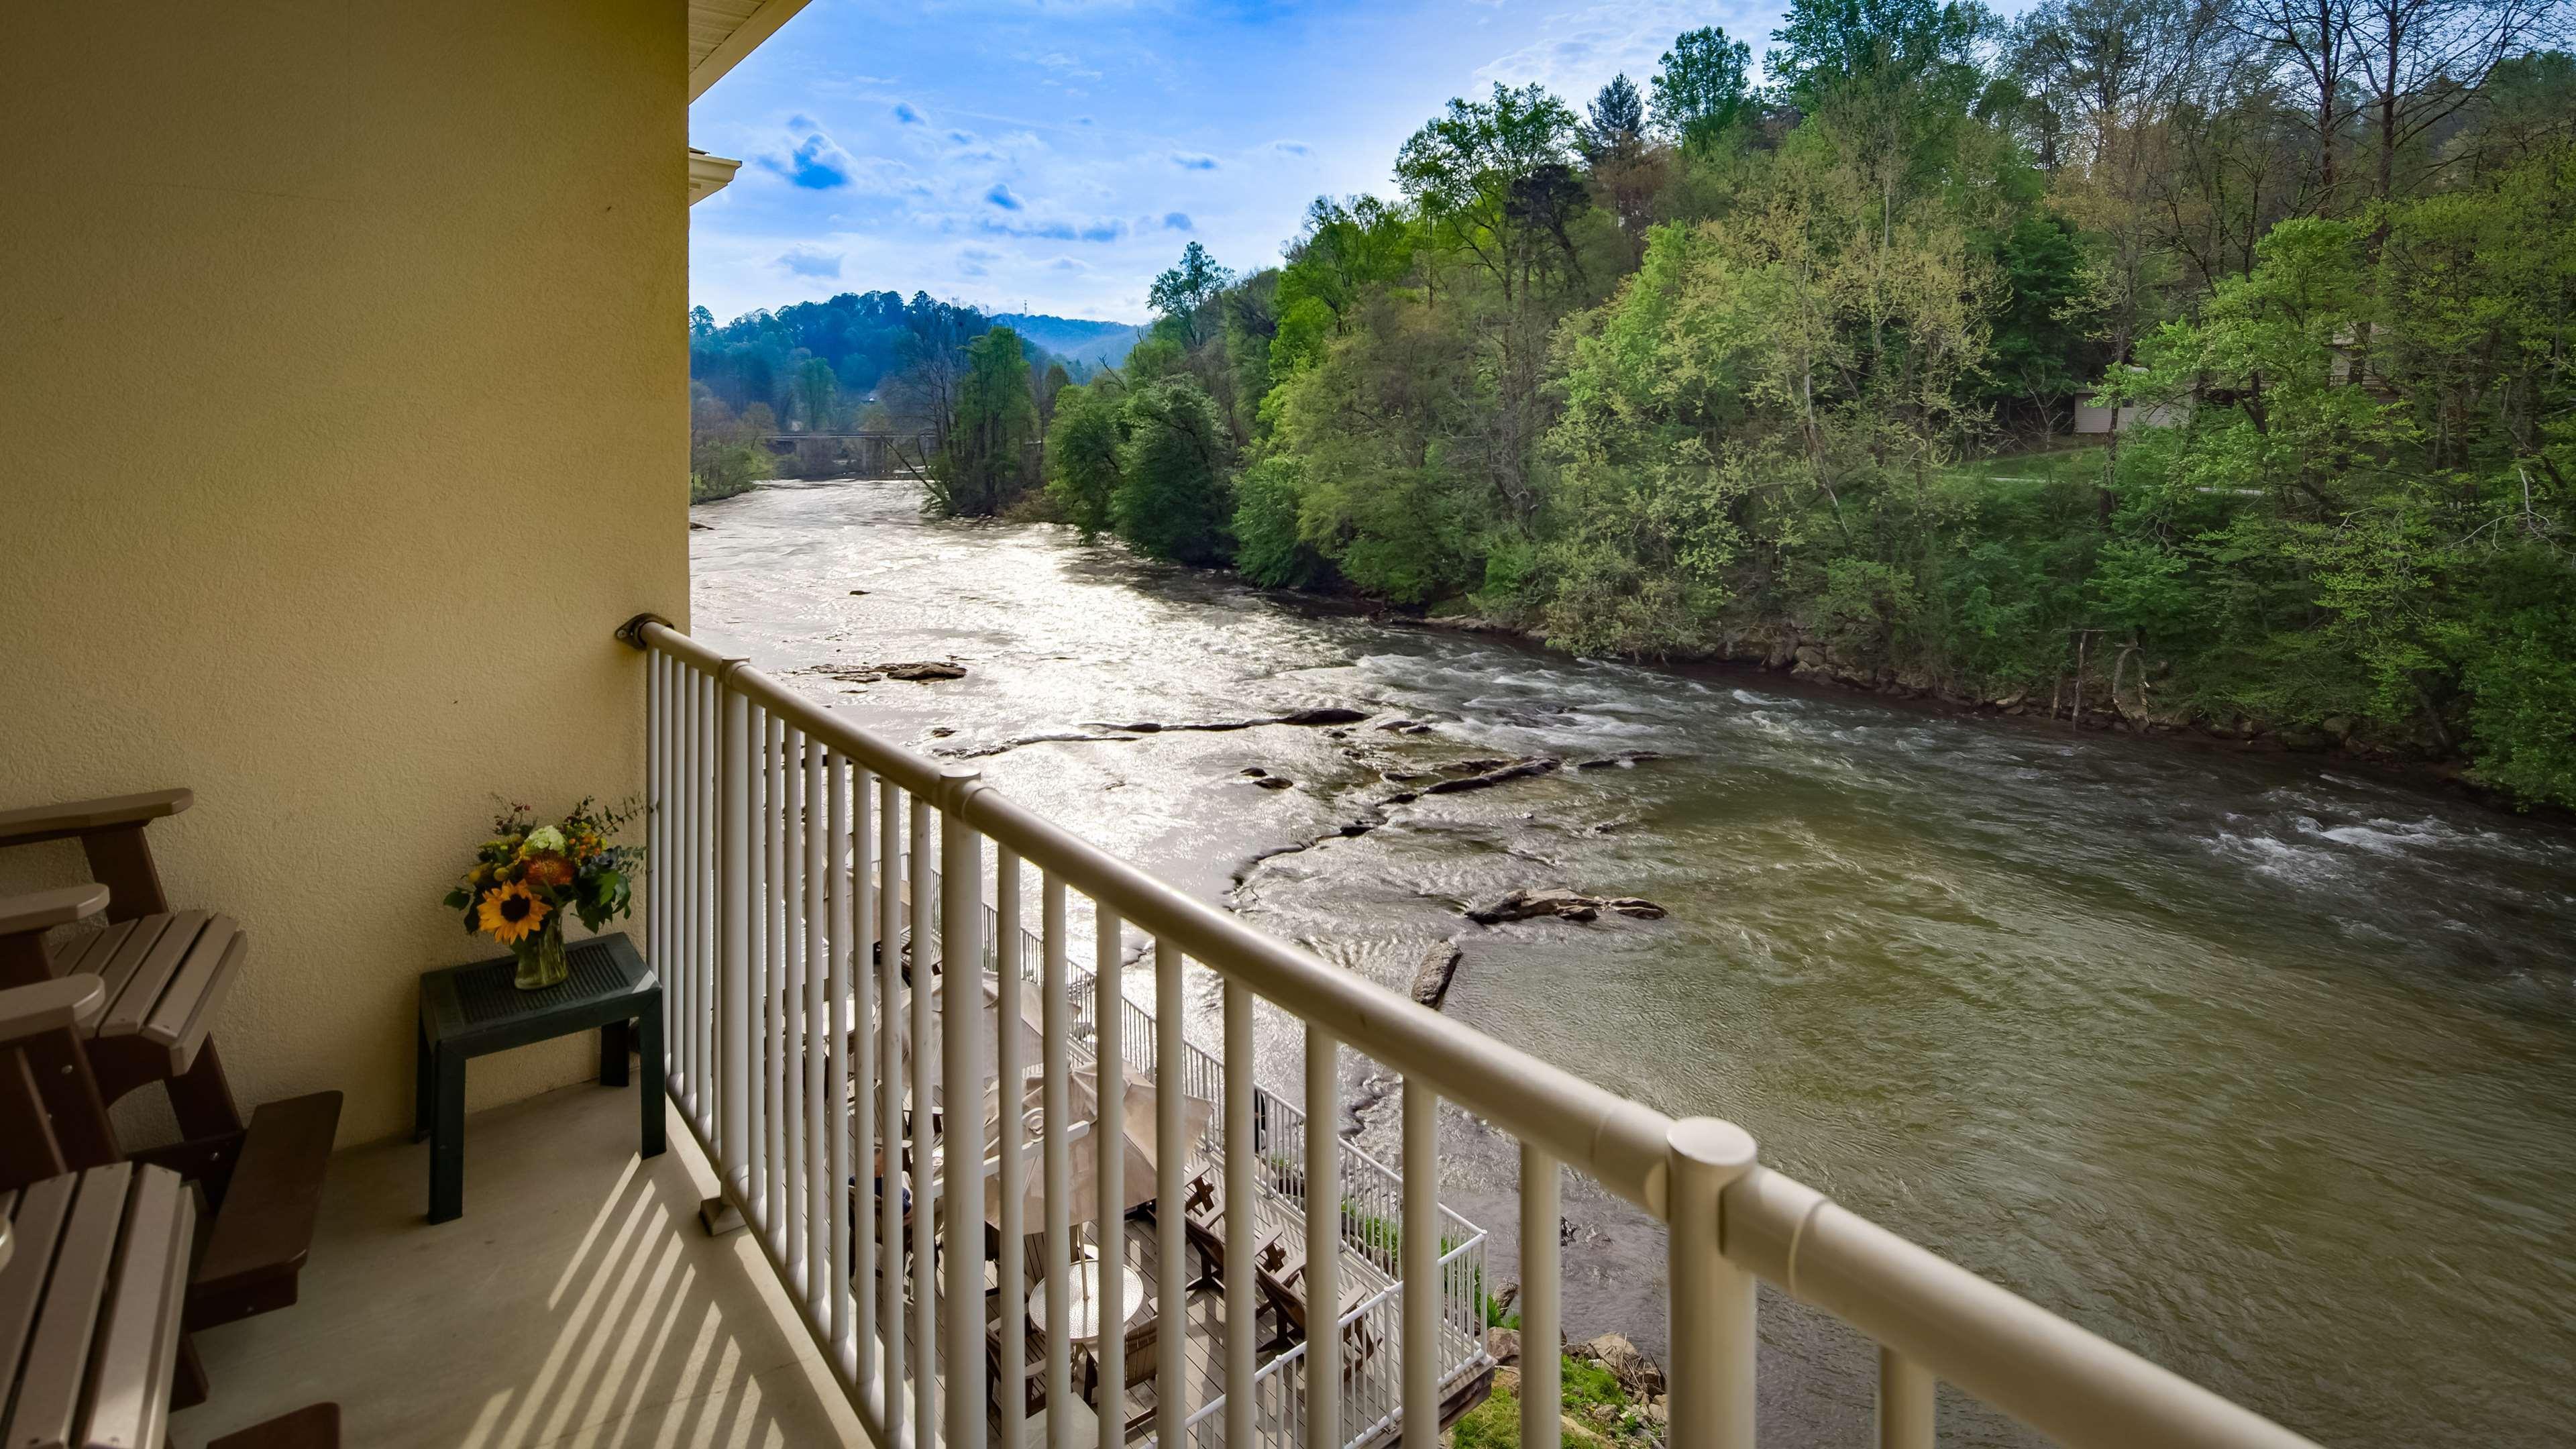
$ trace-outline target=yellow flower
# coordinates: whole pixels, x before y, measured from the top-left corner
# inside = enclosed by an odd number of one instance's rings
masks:
[[[514,944],[535,932],[541,925],[550,908],[523,884],[511,883],[489,893],[481,901],[479,919],[481,928],[503,944]]]

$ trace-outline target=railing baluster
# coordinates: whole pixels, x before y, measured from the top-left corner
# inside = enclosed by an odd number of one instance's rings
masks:
[[[1560,1169],[1556,1159],[1535,1144],[1523,1142],[1520,1161],[1521,1383],[1520,1423],[1522,1449],[1558,1449],[1561,1433],[1561,1267]]]
[[[1185,1153],[1178,1148],[1184,1133],[1187,1080],[1183,1030],[1185,957],[1176,944],[1157,937],[1155,944],[1156,972],[1156,1188],[1157,1299],[1156,1432],[1162,1444],[1179,1447],[1189,1406],[1186,1354],[1189,1319],[1185,1287],[1186,1252]]]
[[[837,827],[827,816],[824,751],[820,741],[805,741],[804,825],[806,829],[804,971],[801,1116],[805,1137],[804,1252],[807,1298],[819,1307],[827,1301],[823,1294],[846,1291],[827,1287],[831,1217],[824,1191],[830,1179],[826,1142],[825,1072],[830,1026],[826,1001],[826,978],[832,954],[846,939],[825,923],[838,875]]]
[[[835,961],[847,963],[848,977],[841,994],[835,1033],[849,1044],[847,1074],[836,1074],[835,1098],[846,1098],[850,1112],[841,1132],[842,1156],[835,1162],[836,1200],[840,1205],[838,1232],[848,1252],[839,1274],[843,1290],[850,1295],[849,1343],[845,1348],[853,1381],[863,1391],[875,1381],[878,1362],[876,1298],[876,1218],[865,1206],[874,1199],[856,1184],[856,1173],[867,1168],[854,1158],[873,1151],[877,1140],[874,942],[877,938],[876,893],[874,886],[873,777],[863,768],[850,771],[849,869],[851,882],[849,943]]]
[[[1879,1370],[1876,1415],[1878,1449],[1932,1449],[1936,1442],[1937,1382],[1930,1370],[1882,1344],[1878,1351]]]
[[[665,1039],[669,1060],[665,1085],[684,1117],[694,1117],[702,1086],[689,1032],[692,1016],[688,991],[690,968],[696,945],[695,918],[699,878],[694,836],[699,780],[696,768],[698,670],[671,656],[676,693],[673,703],[678,734],[672,760],[673,779],[663,859],[651,865],[658,887],[666,878],[674,897],[670,939],[655,944],[654,959],[665,990],[670,1022]]]
[[[700,675],[697,686],[698,729],[693,770],[692,828],[694,917],[687,980],[691,1018],[692,1116],[711,1141],[718,1097],[713,1072],[713,993],[716,982],[717,821],[720,813],[717,780],[716,722],[721,706],[717,682],[711,675]]]
[[[1306,1022],[1305,1071],[1305,1174],[1303,1204],[1306,1219],[1307,1257],[1304,1273],[1307,1325],[1305,1367],[1307,1406],[1306,1449],[1342,1449],[1340,1293],[1341,1192],[1339,1166],[1340,1096],[1337,1041],[1320,1023]]]
[[[1441,1300],[1436,1147],[1437,1094],[1426,1084],[1408,1074],[1403,1083],[1403,1147],[1401,1188],[1402,1378],[1402,1432],[1405,1449],[1437,1449],[1440,1431],[1438,1389],[1440,1371],[1439,1334]]]
[[[984,1149],[982,1139],[983,1055],[982,1042],[982,838],[954,812],[980,783],[977,770],[951,765],[941,771],[940,876],[941,882],[940,947],[944,984],[941,996],[943,1076],[942,1091],[945,1163],[942,1188],[946,1239],[945,1427],[947,1449],[981,1449],[985,1442],[987,1391],[983,1335]]]
[[[1025,1085],[1027,1070],[1024,1034],[1020,856],[1006,848],[996,848],[995,947],[998,996],[996,1018],[994,1078],[996,1085],[999,1182],[997,1341],[999,1350],[997,1394],[1001,1449],[1022,1449],[1026,1403],[1026,1291],[1024,1198],[1025,1190]]]
[[[1063,882],[1051,873],[1044,878],[1042,900],[1043,1077],[1041,1090],[1042,1158],[1046,1244],[1046,1401],[1051,1404],[1069,1403],[1072,1390],[1067,1270],[1072,1254],[1069,1054],[1073,1027],[1066,940],[1066,894]],[[1065,1415],[1048,1414],[1047,1449],[1069,1449]]]
[[[853,835],[850,824],[848,760],[834,753],[826,761],[825,839],[827,843],[825,1007],[820,1028],[825,1037],[817,1104],[823,1147],[820,1227],[824,1245],[820,1280],[828,1297],[827,1332],[831,1358],[844,1377],[855,1371],[850,1336],[851,1300],[849,1223],[850,1179],[850,1013],[853,928],[850,863]]]
[[[879,1133],[873,1152],[878,1208],[877,1248],[885,1255],[878,1285],[882,1307],[879,1326],[887,1365],[883,1399],[888,1422],[886,1443],[900,1443],[907,1408],[903,1391],[906,1368],[905,1225],[902,1204],[909,1180],[903,1164],[902,1128],[905,1084],[900,947],[906,903],[901,873],[902,792],[891,780],[880,780],[878,930],[876,961],[880,1096]]]
[[[782,975],[772,984],[778,1005],[778,1027],[772,1046],[777,1058],[781,1146],[779,1231],[772,1236],[788,1269],[792,1298],[807,1299],[811,1282],[806,1265],[807,1142],[804,1127],[804,987],[809,971],[811,942],[806,904],[812,892],[807,805],[806,741],[802,731],[789,727],[783,737],[780,824],[784,872],[777,895],[782,921]]]
[[[1124,1304],[1124,1088],[1122,963],[1123,941],[1119,917],[1104,903],[1095,901],[1095,1043],[1096,1114],[1093,1129],[1098,1203],[1094,1228],[1099,1267],[1099,1335],[1094,1344],[1099,1374],[1098,1408],[1104,1444],[1122,1436],[1125,1417]]]
[[[672,748],[671,693],[673,662],[667,654],[653,652],[647,654],[646,703],[648,734],[645,879],[643,883],[647,898],[647,960],[669,960],[672,956],[672,901],[676,894],[677,875],[668,842],[668,825],[672,804],[670,757]],[[674,1040],[669,994],[666,988],[663,1005],[666,1042]]]
[[[910,800],[910,830],[906,882],[911,913],[911,1069],[912,1177],[915,1187],[911,1273],[916,1435],[926,1441],[935,1435],[940,1421],[936,1405],[937,1381],[943,1366],[938,1353],[934,1233],[937,1217],[936,1192],[939,1174],[933,1171],[936,1112],[927,1050],[936,1028],[933,1011],[932,867],[933,803],[916,794]]]
[[[771,717],[765,731],[764,878],[761,900],[764,921],[763,966],[759,986],[762,1014],[759,1053],[763,1086],[763,1139],[766,1152],[761,1229],[774,1255],[780,1251],[784,1238],[787,1169],[783,1061],[780,1045],[783,1026],[783,984],[787,968],[787,887],[785,730],[782,719]]]
[[[725,1183],[738,1209],[747,1215],[757,1190],[756,1162],[749,1106],[751,1076],[749,1051],[750,973],[754,951],[752,889],[753,823],[752,764],[756,754],[754,723],[747,699],[728,690],[722,699],[724,775],[719,847],[722,877],[719,901],[723,941],[717,1038],[722,1054],[722,1087],[718,1100]]]
[[[1255,1234],[1255,1168],[1261,1146],[1255,1141],[1253,1065],[1254,1047],[1254,998],[1248,987],[1229,978],[1223,987],[1224,1077],[1224,1209],[1229,1258],[1225,1280],[1226,1316],[1226,1354],[1224,1442],[1232,1446],[1255,1443],[1254,1415],[1258,1405],[1255,1383],[1259,1304],[1256,1276],[1249,1261],[1238,1267],[1234,1253],[1250,1254]]]

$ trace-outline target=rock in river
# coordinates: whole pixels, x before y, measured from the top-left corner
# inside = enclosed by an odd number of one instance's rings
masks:
[[[1597,898],[1562,888],[1517,889],[1486,905],[1471,907],[1464,912],[1470,920],[1489,925],[1546,916],[1580,922],[1595,920],[1604,909],[1639,919],[1659,919],[1667,915],[1662,906],[1638,897]]]
[[[1552,772],[1558,769],[1561,762],[1552,757],[1534,756],[1461,778],[1443,780],[1425,787],[1423,794],[1446,794],[1488,789],[1512,780]]]
[[[963,678],[968,671],[964,665],[947,661],[915,661],[877,666],[880,672],[888,679],[923,682]]]
[[[1419,1004],[1436,1009],[1440,1007],[1463,956],[1462,950],[1455,942],[1444,941],[1435,944],[1428,950],[1417,968],[1411,987],[1411,995]]]

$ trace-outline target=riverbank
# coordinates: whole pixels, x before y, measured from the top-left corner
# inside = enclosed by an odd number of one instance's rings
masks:
[[[2349,717],[2330,717],[2316,728],[2281,727],[2243,716],[2224,722],[2189,709],[2134,709],[2122,704],[2110,681],[2088,677],[2081,696],[2063,679],[2045,702],[2028,688],[1982,695],[1919,672],[1861,666],[1838,656],[1827,643],[1777,622],[1702,649],[1678,651],[1645,667],[1705,670],[1776,679],[1928,709],[1956,717],[2022,722],[2035,727],[2063,724],[2068,730],[2147,739],[2235,756],[2315,760],[2317,767],[2355,767],[2400,784],[2436,790],[2493,810],[2563,823],[2576,822],[2576,809],[2522,800],[2479,780],[2465,757],[2424,754],[2421,740],[2394,743],[2361,733]],[[1541,628],[1478,616],[1411,613],[1358,602],[1351,612],[1386,625],[1510,638],[1529,647],[1562,654]]]

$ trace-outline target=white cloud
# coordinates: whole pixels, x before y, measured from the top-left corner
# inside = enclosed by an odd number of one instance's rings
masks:
[[[1759,52],[1779,13],[1775,6],[1727,3],[1714,6],[1694,0],[1636,0],[1632,3],[1600,3],[1558,12],[1541,23],[1539,38],[1477,69],[1475,79],[1480,86],[1496,83],[1517,86],[1537,81],[1578,108],[1615,74],[1625,72],[1642,88],[1677,35],[1704,25],[1718,25]]]
[[[836,252],[828,252],[810,245],[800,245],[790,249],[777,259],[779,265],[797,276],[839,278],[842,272],[843,254]]]

